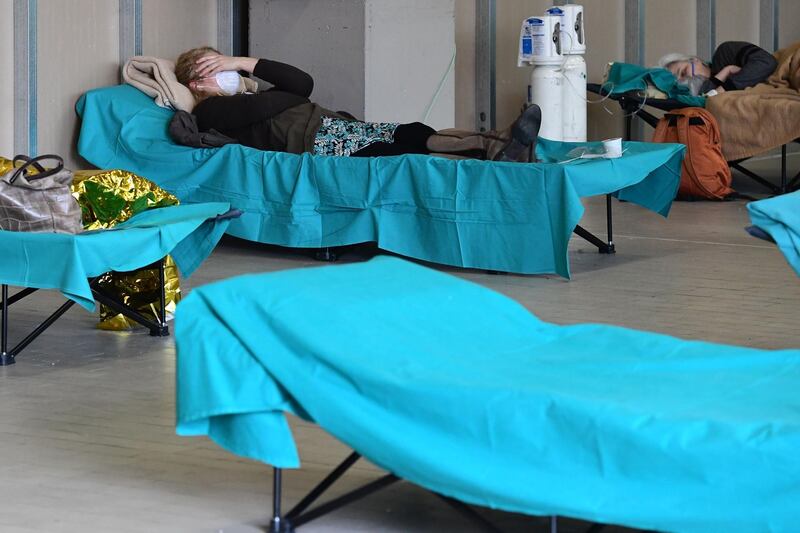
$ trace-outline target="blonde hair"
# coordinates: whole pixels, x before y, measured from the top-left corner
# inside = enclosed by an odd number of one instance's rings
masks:
[[[214,48],[209,46],[202,47],[191,49],[181,54],[178,58],[175,65],[175,74],[178,81],[191,89],[189,85],[191,81],[199,79],[196,67],[196,61],[203,56],[211,54],[220,54],[220,52]],[[203,95],[196,93],[192,91],[196,98],[201,98]]]

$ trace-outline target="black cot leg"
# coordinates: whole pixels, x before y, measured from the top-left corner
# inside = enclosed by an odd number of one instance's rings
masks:
[[[166,306],[165,283],[165,266],[166,258],[163,258],[159,263],[160,309],[160,317],[157,317],[160,327],[157,332],[150,331],[151,336],[168,336],[168,328],[166,318]]]
[[[63,304],[52,314],[46,319],[12,349],[10,353],[13,363],[13,358],[18,354],[62,316],[67,311],[76,303],[73,300],[69,300]]]
[[[612,205],[612,197],[609,193],[606,196],[607,222],[607,246],[605,249],[601,249],[601,253],[615,254],[615,246],[613,242],[613,228]]]
[[[558,533],[558,517],[554,515],[550,517],[550,533]]]
[[[135,310],[119,302],[95,285],[91,285],[92,292],[96,301],[130,318],[149,329],[151,336],[169,336],[168,328],[159,322],[154,322],[145,317]]]
[[[7,322],[8,318],[8,285],[4,284],[3,283],[0,297],[2,297],[2,309],[0,341],[0,366],[2,366],[14,364],[14,356],[9,354],[8,353],[8,326]]]
[[[273,468],[273,517],[270,523],[269,533],[288,533],[291,529],[284,521],[281,512],[282,473],[281,468]]]
[[[322,262],[336,262],[338,259],[338,257],[336,249],[328,247],[316,249],[315,256],[315,260]]]
[[[488,533],[502,533],[502,531],[466,504],[452,498],[437,494],[440,498],[462,515],[480,527],[484,531]]]
[[[788,192],[787,179],[787,148],[786,144],[781,146],[781,185],[780,192],[784,193]]]
[[[300,515],[310,506],[341,477],[354,464],[362,457],[357,452],[353,452],[339,465],[316,486],[298,503],[292,508],[286,516],[289,520],[293,520]]]

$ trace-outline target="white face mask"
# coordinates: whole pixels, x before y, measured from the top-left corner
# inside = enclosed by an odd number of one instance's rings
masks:
[[[226,95],[234,95],[240,93],[241,77],[236,71],[222,71],[215,74],[215,79],[222,93]]]

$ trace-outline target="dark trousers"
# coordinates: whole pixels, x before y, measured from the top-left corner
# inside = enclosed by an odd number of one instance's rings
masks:
[[[373,143],[351,154],[351,157],[362,157],[389,156],[407,154],[429,154],[430,150],[427,147],[428,138],[437,132],[432,128],[422,123],[418,122],[402,124],[397,127],[394,134],[394,143],[379,142]]]

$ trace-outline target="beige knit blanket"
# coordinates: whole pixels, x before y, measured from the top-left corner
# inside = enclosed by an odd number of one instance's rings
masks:
[[[195,105],[196,101],[190,90],[178,81],[174,73],[175,64],[170,60],[147,56],[133,56],[125,63],[122,69],[123,81],[135,87],[154,99],[157,105],[177,110],[191,112]],[[258,86],[256,82],[248,78],[242,78],[244,82],[244,88],[250,92],[257,92]]]
[[[800,41],[775,53],[778,63],[778,67],[771,77],[765,82],[741,91],[729,91],[707,99],[706,107],[718,121],[721,133],[723,154],[728,161],[743,159],[772,149],[800,138]]]

